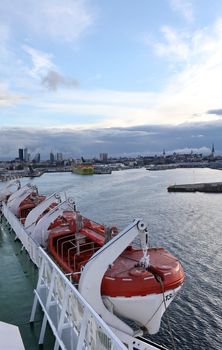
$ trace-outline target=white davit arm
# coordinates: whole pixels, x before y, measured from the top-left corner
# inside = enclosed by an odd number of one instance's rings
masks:
[[[44,212],[47,209],[54,203],[56,203],[58,205],[61,200],[61,197],[56,193],[53,194],[47,198],[33,209],[31,210],[26,219],[24,225],[26,232],[31,233],[33,230],[37,221]]]
[[[112,328],[116,328],[125,333],[132,336],[134,335],[133,329],[108,310],[103,303],[101,295],[101,285],[103,277],[109,267],[131,243],[138,235],[147,234],[147,226],[141,219],[135,219],[133,223],[128,226],[99,250],[100,251],[96,252],[85,266],[81,275],[79,286],[79,291],[87,301],[95,310]]]
[[[18,215],[18,210],[20,205],[32,192],[37,190],[36,187],[33,186],[29,184],[26,185],[11,195],[7,203],[8,208],[12,211],[14,215]]]
[[[17,191],[21,186],[20,182],[17,178],[17,180],[12,180],[5,185],[5,187],[1,190],[0,197],[0,202],[5,200],[7,200],[5,199],[13,193]]]
[[[33,239],[40,245],[44,247],[47,247],[47,242],[48,236],[49,234],[48,229],[51,223],[52,223],[60,216],[62,216],[64,211],[74,211],[73,206],[69,201],[70,200],[66,200],[58,205],[47,213],[39,220],[30,234]]]

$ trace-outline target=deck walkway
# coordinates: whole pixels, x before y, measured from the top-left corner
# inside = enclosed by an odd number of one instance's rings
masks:
[[[9,234],[7,229],[4,225],[0,225],[0,255],[1,259],[0,270],[0,321],[6,322],[18,326],[21,334],[24,345],[26,350],[35,350],[40,349],[38,345],[38,341],[41,327],[42,313],[40,309],[38,310],[37,321],[32,325],[30,325],[29,320],[34,297],[33,290],[36,286],[37,280],[38,270],[31,261],[28,254],[24,249],[21,253],[21,243],[18,241],[14,241],[14,234]],[[41,348],[43,350],[50,350],[54,348],[54,337],[52,334],[50,329],[48,327],[44,344]]]

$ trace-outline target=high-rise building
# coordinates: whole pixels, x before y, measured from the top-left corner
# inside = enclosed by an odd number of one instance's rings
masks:
[[[109,161],[108,160],[108,153],[100,153],[100,161],[105,162]]]
[[[27,162],[28,162],[28,149],[26,148],[24,148],[23,152],[24,150],[24,161]]]
[[[51,150],[50,155],[50,163],[54,163],[55,161],[55,157],[53,153],[52,152]]]
[[[20,148],[18,151],[19,155],[19,160],[22,161],[24,160],[23,153],[23,149]]]
[[[164,148],[163,151],[163,158],[166,158],[166,153]]]
[[[212,144],[211,153],[211,157],[214,158],[215,154],[215,150],[214,143]]]
[[[57,160],[58,162],[62,162],[63,160],[63,154],[61,153],[57,153]]]
[[[36,153],[35,158],[34,156],[34,160],[36,163],[40,163],[40,153]]]

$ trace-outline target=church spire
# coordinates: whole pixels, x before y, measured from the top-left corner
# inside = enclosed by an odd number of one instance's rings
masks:
[[[214,143],[212,143],[211,154],[212,157],[216,156],[215,155],[215,150]]]

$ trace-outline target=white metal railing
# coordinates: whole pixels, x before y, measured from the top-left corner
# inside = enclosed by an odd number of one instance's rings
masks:
[[[27,234],[18,218],[3,204],[3,213],[11,228],[29,254],[32,260],[39,268],[39,276],[37,286],[35,290],[35,296],[31,315],[30,322],[34,321],[37,304],[39,302],[42,308],[44,315],[39,341],[41,345],[43,342],[47,320],[56,339],[54,350],[60,348],[64,350],[78,349],[107,350],[127,349],[116,335],[111,330],[108,326],[85,300],[44,250],[35,243],[31,237]]]
[[[39,254],[41,261],[38,283],[35,292],[35,296],[30,321],[33,323],[37,305],[37,302],[39,302],[44,312],[44,317],[39,342],[41,345],[43,343],[46,325],[46,321],[48,321],[55,336],[56,340],[54,350],[59,348],[64,349],[88,349],[97,350],[126,349],[122,342],[115,335],[107,325],[95,312],[66,277],[64,274],[41,247],[39,247]]]
[[[18,238],[21,242],[23,246],[29,254],[30,257],[33,263],[39,267],[40,265],[40,261],[38,249],[38,245],[30,236],[25,230],[24,227],[17,217],[13,214],[7,206],[3,203],[3,206],[2,211],[4,215],[4,216],[10,225],[10,228],[15,232],[16,238]]]

